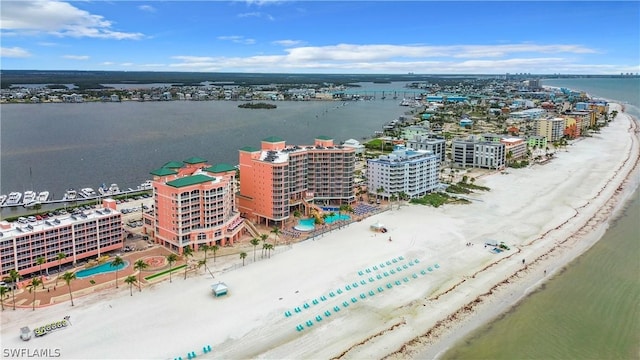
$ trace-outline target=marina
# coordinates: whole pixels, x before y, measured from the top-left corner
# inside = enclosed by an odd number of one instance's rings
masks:
[[[83,188],[78,191],[73,188],[69,188],[64,194],[62,198],[56,199],[52,199],[51,193],[48,191],[34,192],[36,191],[12,192],[7,195],[4,194],[0,195],[0,208],[7,208],[18,207],[31,208],[41,205],[95,200],[105,197],[120,195],[126,196],[126,195],[149,191],[152,189],[152,185],[151,180],[147,180],[134,188],[129,188],[121,190],[118,185],[114,183],[108,186],[103,184],[98,188],[98,192],[89,187]]]

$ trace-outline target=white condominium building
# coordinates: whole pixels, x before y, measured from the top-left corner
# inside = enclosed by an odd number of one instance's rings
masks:
[[[367,160],[367,168],[368,190],[370,194],[386,198],[403,193],[411,198],[415,198],[423,196],[435,190],[439,185],[439,174],[440,164],[439,157],[430,151],[420,150],[415,150],[401,146],[396,146],[394,150],[391,154],[379,156],[377,159],[371,159]]]

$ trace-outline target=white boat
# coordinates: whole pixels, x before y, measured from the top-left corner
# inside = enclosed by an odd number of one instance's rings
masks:
[[[117,184],[113,183],[109,186],[109,187],[107,191],[110,194],[116,194],[120,192],[120,190]]]
[[[92,198],[97,197],[97,193],[91,188],[83,188],[80,190],[80,194],[86,198]]]
[[[2,194],[1,196],[0,194],[0,205],[3,205],[5,202],[7,198],[7,195]]]
[[[63,200],[66,201],[73,201],[77,200],[77,191],[73,189],[68,189],[65,193],[63,197]]]
[[[47,191],[41,191],[43,192],[39,192],[37,197],[37,201],[41,203],[47,202],[49,199],[50,193]]]
[[[22,197],[22,193],[18,192],[11,192],[8,196],[7,200],[6,201],[6,205],[18,205]]]
[[[37,195],[34,191],[28,190],[30,191],[25,191],[23,195],[23,200],[22,202],[24,207],[28,206],[31,206],[36,200]]]
[[[152,188],[152,182],[151,180],[147,180],[141,184],[138,188],[142,190],[151,190]]]

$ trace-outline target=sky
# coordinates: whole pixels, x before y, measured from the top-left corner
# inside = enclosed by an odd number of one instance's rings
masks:
[[[640,72],[640,2],[553,1],[517,2],[493,1],[282,1],[275,0],[217,1],[100,1],[2,0],[0,4],[0,70],[91,70],[279,73],[390,74],[493,74],[516,73],[547,74],[615,74]]]

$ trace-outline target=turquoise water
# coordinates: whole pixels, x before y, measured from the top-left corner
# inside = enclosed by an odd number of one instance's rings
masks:
[[[297,230],[302,231],[313,231],[315,228],[315,219],[313,218],[309,218],[305,219],[301,219],[299,220],[297,225],[293,227]]]
[[[94,275],[112,272],[123,269],[129,265],[129,263],[125,261],[124,264],[117,266],[111,266],[111,262],[107,262],[97,266],[88,269],[84,269],[76,272],[76,278],[82,278],[89,277]]]
[[[308,218],[306,219],[302,219],[298,220],[298,224],[294,226],[295,229],[301,231],[311,231],[315,230],[315,218]],[[336,215],[326,217],[324,220],[326,224],[331,224],[337,221],[343,220],[342,221],[348,220],[351,218],[347,215],[339,214],[334,214]]]
[[[584,254],[571,263],[560,273],[551,279],[541,288],[498,319],[472,333],[444,354],[443,359],[640,359],[640,353],[640,243],[638,239],[640,212],[640,190],[635,193],[622,214],[611,225],[600,241]],[[544,85],[563,87],[584,91],[592,95],[624,103],[628,113],[637,117],[640,100],[640,82],[636,79],[560,79],[551,81],[543,81]]]
[[[351,218],[347,215],[339,214],[335,214],[337,215],[329,216],[326,218],[325,219],[325,223],[330,224],[331,224],[336,221],[345,221],[350,219]]]

